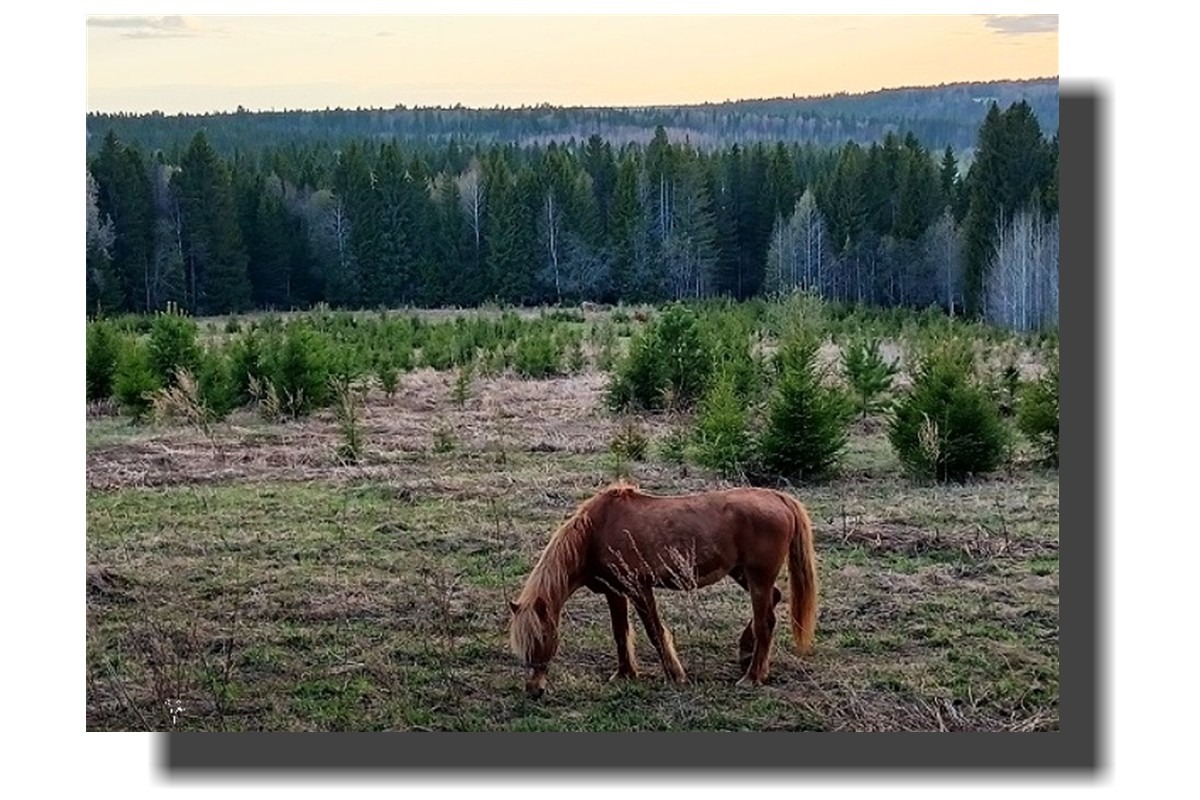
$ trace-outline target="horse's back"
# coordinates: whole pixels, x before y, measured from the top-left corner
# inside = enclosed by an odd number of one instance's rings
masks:
[[[592,519],[592,553],[598,569],[620,565],[625,568],[632,564],[649,564],[656,573],[664,563],[669,573],[676,564],[686,563],[693,566],[702,585],[717,579],[739,564],[777,561],[790,539],[792,528],[791,512],[785,501],[768,489],[737,488],[689,495],[661,496],[628,492],[614,493]]]

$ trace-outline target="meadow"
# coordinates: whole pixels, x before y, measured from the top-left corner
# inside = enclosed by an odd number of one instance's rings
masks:
[[[682,313],[661,307],[342,312],[327,310],[192,320],[172,314],[89,322],[87,435],[87,729],[92,730],[570,730],[1044,731],[1058,729],[1058,471],[1029,420],[1035,391],[1058,366],[1055,334],[1016,334],[927,312],[848,310],[800,296],[773,302],[699,304]],[[566,606],[549,693],[536,702],[524,696],[522,667],[507,645],[508,606],[552,532],[581,501],[622,476],[657,494],[757,483],[786,488],[813,516],[822,593],[814,653],[796,656],[785,624],[777,628],[771,676],[765,687],[738,689],[737,637],[749,616],[749,598],[731,579],[697,591],[656,593],[690,680],[680,687],[667,681],[643,629],[635,624],[641,679],[609,682],[616,662],[605,601],[582,590]],[[972,353],[970,375],[1006,433],[1002,456],[986,469],[953,476],[899,453],[891,435],[899,402],[916,390],[921,355],[951,340]],[[797,340],[809,341],[818,382],[853,396],[843,356],[868,340],[895,373],[843,419],[844,436],[829,468],[786,477],[758,452],[788,374],[778,364]],[[673,319],[704,342],[704,364],[691,363],[696,349],[667,347]],[[637,369],[638,352],[670,363]],[[947,462],[935,444],[930,465]]]

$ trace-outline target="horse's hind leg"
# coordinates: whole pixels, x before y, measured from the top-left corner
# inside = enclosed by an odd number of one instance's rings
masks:
[[[747,623],[739,639],[739,665],[743,673],[749,668],[753,654],[755,641],[754,628],[754,621],[753,616]],[[730,575],[743,589],[750,591],[743,569],[739,566],[730,571]],[[782,601],[782,592],[773,585],[773,606],[777,606]]]
[[[659,615],[652,590],[648,587],[631,598],[652,642],[659,654],[665,671],[674,682],[683,684],[686,680],[686,674],[675,649],[673,638],[669,631],[663,624]]]
[[[772,581],[755,581],[751,583],[750,590],[753,613],[752,627],[754,638],[753,651],[749,666],[743,676],[738,682],[739,686],[749,684],[760,685],[768,678],[770,654],[776,619],[774,608],[780,593]]]
[[[613,592],[605,592],[610,612],[614,639],[616,646],[618,665],[618,670],[610,679],[638,677],[638,667],[633,642],[633,630],[629,620],[628,601],[624,596]]]

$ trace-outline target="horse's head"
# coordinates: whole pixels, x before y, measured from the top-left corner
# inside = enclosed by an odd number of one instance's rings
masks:
[[[545,599],[539,596],[531,601],[509,603],[512,614],[510,633],[510,641],[513,651],[529,671],[526,683],[526,691],[531,698],[540,698],[546,690],[548,667],[556,652],[558,641],[558,618],[551,610]]]

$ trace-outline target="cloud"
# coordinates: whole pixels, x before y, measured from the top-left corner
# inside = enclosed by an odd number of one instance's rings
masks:
[[[194,20],[186,17],[176,15],[159,17],[141,16],[101,17],[89,17],[86,24],[90,27],[118,29],[122,38],[139,39],[191,37],[216,32],[215,29],[205,29]]]
[[[985,26],[1003,35],[1019,35],[1049,33],[1058,33],[1058,15],[984,15]]]

